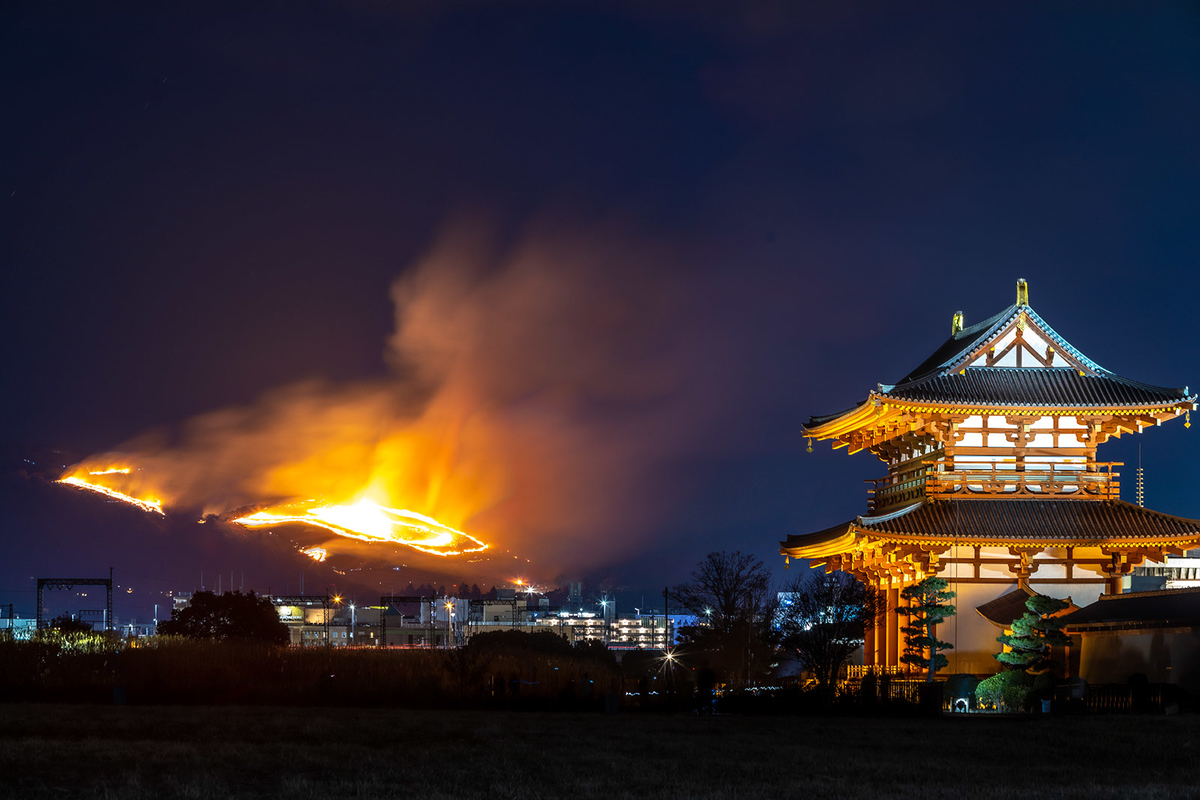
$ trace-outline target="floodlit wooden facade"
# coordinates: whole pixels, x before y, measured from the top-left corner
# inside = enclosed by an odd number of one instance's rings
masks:
[[[1098,448],[1107,441],[1183,416],[1187,426],[1197,397],[1188,390],[1158,387],[1129,380],[1099,366],[1056,333],[1028,304],[1028,287],[1022,279],[1015,304],[975,326],[964,327],[961,311],[953,316],[951,337],[898,384],[878,384],[858,406],[837,414],[812,418],[804,430],[810,442],[824,440],[851,452],[870,451],[888,466],[886,476],[869,481],[867,514],[827,530],[789,537],[780,547],[785,558],[807,559],[812,566],[844,571],[888,594],[889,612],[866,637],[864,663],[895,668],[903,651],[899,590],[931,574],[949,579],[958,595],[958,614],[939,635],[956,645],[948,654],[952,672],[995,673],[996,627],[976,609],[1020,588],[1088,605],[1104,593],[1120,593],[1124,579],[1137,566],[1200,547],[1200,522],[1159,513],[1120,500],[1119,464],[1099,461]]]

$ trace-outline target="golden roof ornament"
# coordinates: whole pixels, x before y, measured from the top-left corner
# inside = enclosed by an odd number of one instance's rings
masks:
[[[963,322],[964,322],[963,312],[961,310],[955,312],[952,318],[952,336],[961,332],[964,326]]]
[[[1019,306],[1028,306],[1029,302],[1028,297],[1028,286],[1027,282],[1023,277],[1017,280],[1017,300],[1016,304]]]

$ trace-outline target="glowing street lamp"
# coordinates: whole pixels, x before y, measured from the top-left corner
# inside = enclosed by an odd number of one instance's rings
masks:
[[[602,618],[604,622],[604,643],[606,647],[610,644],[611,621],[608,615],[609,603],[611,602],[606,598],[600,602],[602,610]]]

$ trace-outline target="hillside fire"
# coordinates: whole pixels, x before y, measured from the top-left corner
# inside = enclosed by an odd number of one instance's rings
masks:
[[[487,548],[486,544],[472,536],[444,525],[431,517],[407,510],[390,508],[364,500],[345,505],[330,505],[315,501],[291,503],[237,518],[234,522],[247,527],[260,527],[293,523],[311,525],[324,528],[339,535],[370,542],[384,542],[405,545],[430,554],[448,556],[481,551]]]
[[[367,500],[346,504],[336,504],[314,499],[281,504],[233,518],[234,523],[247,528],[259,528],[289,524],[309,525],[325,529],[341,536],[362,541],[404,545],[434,555],[451,556],[487,550],[488,545],[477,538],[417,512],[387,507]],[[153,496],[139,496],[143,478],[131,467],[119,466],[94,469],[78,467],[56,482],[97,493],[164,517],[163,501]],[[327,548],[311,548],[304,553],[318,561],[325,561]]]
[[[161,500],[151,497],[140,498],[88,479],[94,476],[103,476],[114,475],[127,476],[131,473],[129,468],[112,468],[84,473],[87,477],[77,473],[61,479],[57,482],[104,495],[112,499],[127,503],[146,511],[165,516]]]

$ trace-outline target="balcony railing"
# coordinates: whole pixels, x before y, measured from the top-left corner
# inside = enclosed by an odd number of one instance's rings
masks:
[[[933,469],[933,460],[921,462],[895,473],[874,479],[865,479],[864,482],[872,485],[868,489],[868,508],[873,513],[889,507],[901,505],[918,500],[925,496],[926,475]]]
[[[1124,462],[1101,462],[1083,466],[1055,464],[1025,464],[1023,469],[1015,469],[1013,464],[997,464],[930,473],[926,479],[926,494],[932,496],[974,496],[1046,498],[1120,499],[1119,473],[1113,471],[1113,467],[1122,466]]]
[[[963,466],[952,471],[938,471],[940,464],[929,461],[901,472],[874,479],[868,479],[868,506],[870,513],[877,513],[931,496],[1108,499],[1120,499],[1119,473],[1112,468],[1122,466],[1124,462],[1098,462],[1087,465],[1081,464],[1027,463],[1019,466],[1011,462],[996,464]]]

